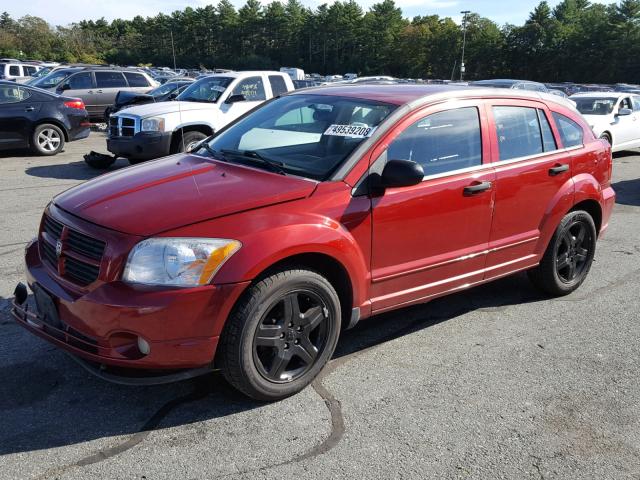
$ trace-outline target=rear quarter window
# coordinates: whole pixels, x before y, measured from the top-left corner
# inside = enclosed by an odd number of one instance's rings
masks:
[[[137,73],[127,72],[123,72],[126,78],[130,87],[147,87],[150,85],[144,75]]]
[[[584,132],[581,126],[576,122],[566,116],[556,112],[553,112],[553,116],[560,134],[561,139],[564,147],[569,148],[583,145],[584,139]]]

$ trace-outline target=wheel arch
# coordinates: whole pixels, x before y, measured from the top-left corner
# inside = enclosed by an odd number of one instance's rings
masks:
[[[279,271],[293,269],[306,269],[311,270],[325,277],[332,285],[336,291],[340,300],[341,314],[341,324],[342,328],[348,327],[351,321],[354,299],[353,283],[348,271],[344,264],[334,257],[325,253],[315,252],[306,252],[291,255],[280,259],[263,269],[250,284],[253,284]]]
[[[59,120],[52,118],[45,118],[35,121],[31,130],[30,142],[31,144],[31,138],[36,129],[40,126],[46,124],[50,124],[54,125],[62,130],[65,142],[69,142],[69,133],[65,125]]]
[[[602,224],[602,208],[599,202],[593,199],[589,199],[578,202],[570,211],[574,211],[581,210],[586,211],[592,218],[594,222],[596,227],[596,231],[599,235],[601,230]]]

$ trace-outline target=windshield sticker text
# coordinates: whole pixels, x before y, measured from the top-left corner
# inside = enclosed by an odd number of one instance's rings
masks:
[[[336,124],[330,126],[324,133],[324,135],[347,137],[360,138],[366,138],[370,136],[376,128],[374,127],[363,126],[357,125],[334,125]]]

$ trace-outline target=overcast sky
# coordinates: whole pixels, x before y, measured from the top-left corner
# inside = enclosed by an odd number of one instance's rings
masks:
[[[194,8],[208,4],[216,4],[217,0],[212,1],[200,0],[35,0],[22,1],[8,0],[0,0],[0,11],[6,11],[16,18],[29,14],[41,17],[54,25],[64,25],[84,19],[96,19],[103,17],[109,20],[116,18],[132,18],[137,15],[153,16],[161,12],[166,14],[190,6]],[[441,16],[450,16],[458,21],[462,10],[471,10],[502,24],[507,23],[520,24],[524,22],[533,8],[538,4],[540,0],[396,0],[396,4],[401,7],[405,16],[409,18],[418,15],[437,14]],[[312,7],[333,1],[313,0],[301,0],[303,4]],[[358,3],[366,9],[378,0],[359,0]],[[238,8],[243,4],[244,0],[231,0]],[[548,4],[555,5],[561,0],[550,0]],[[614,3],[613,0],[601,0],[601,3]],[[270,2],[263,0],[263,5]]]

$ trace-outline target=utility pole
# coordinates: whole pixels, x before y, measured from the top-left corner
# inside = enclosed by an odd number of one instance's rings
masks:
[[[462,54],[460,70],[460,80],[463,81],[464,79],[464,74],[466,69],[465,66],[464,59],[466,43],[467,14],[472,13],[468,10],[459,12],[464,15],[462,20],[463,32],[463,37]]]

